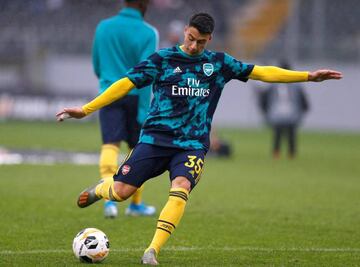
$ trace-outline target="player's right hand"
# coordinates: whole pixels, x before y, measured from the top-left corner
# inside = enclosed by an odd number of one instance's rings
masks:
[[[86,115],[82,108],[80,107],[74,107],[70,108],[65,108],[61,111],[56,114],[57,121],[60,122],[64,121],[65,119],[72,118],[80,119],[86,116]]]

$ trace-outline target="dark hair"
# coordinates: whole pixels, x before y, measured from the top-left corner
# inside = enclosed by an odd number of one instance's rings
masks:
[[[214,30],[215,24],[214,20],[211,15],[210,15],[206,13],[199,13],[195,14],[191,17],[189,22],[189,26],[196,28],[201,34],[211,34]]]

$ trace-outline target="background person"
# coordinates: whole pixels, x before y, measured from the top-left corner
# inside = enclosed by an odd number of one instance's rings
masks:
[[[273,131],[272,154],[274,158],[279,158],[281,149],[281,143],[284,138],[287,142],[288,150],[288,158],[295,158],[297,151],[297,130],[302,120],[304,115],[309,109],[309,105],[307,97],[301,84],[272,84],[261,93],[261,108],[264,114],[266,121]],[[285,60],[279,65],[285,69],[291,69],[291,67]]]
[[[117,15],[101,21],[97,26],[94,39],[92,56],[94,71],[99,80],[100,86],[100,94],[104,92],[112,83],[124,77],[127,70],[146,58],[156,50],[158,45],[158,34],[156,29],[142,19],[145,14],[150,0],[125,0],[125,6]],[[101,148],[100,160],[99,164],[100,174],[101,178],[112,177],[118,169],[118,159],[120,144],[121,140],[126,142],[131,150],[138,141],[141,126],[145,119],[149,107],[150,101],[151,88],[148,87],[142,90],[134,90],[122,99],[114,102],[110,105],[100,110],[99,117],[103,144]],[[152,215],[156,212],[154,207],[145,205],[142,201],[142,187],[133,195],[131,203],[126,210],[127,215]],[[115,217],[118,213],[116,203],[111,201],[105,201],[104,210],[105,217]]]

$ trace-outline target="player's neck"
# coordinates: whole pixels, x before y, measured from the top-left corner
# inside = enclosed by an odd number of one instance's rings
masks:
[[[185,49],[184,45],[179,45],[179,47],[181,50],[183,52],[187,54],[188,54],[185,50]]]
[[[182,45],[177,46],[180,48],[182,52],[191,57],[194,57],[199,56],[203,53],[202,52],[198,54],[191,54],[186,51],[184,44]]]

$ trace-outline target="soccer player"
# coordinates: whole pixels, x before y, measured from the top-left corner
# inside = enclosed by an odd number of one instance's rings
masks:
[[[127,72],[126,77],[116,82],[104,93],[82,107],[65,108],[57,114],[59,122],[67,117],[81,118],[124,96],[133,88],[141,88],[152,83],[154,96],[149,113],[142,129],[139,141],[113,178],[102,179],[99,183],[83,191],[78,197],[78,207],[86,207],[103,198],[118,201],[123,201],[133,194],[144,182],[151,178],[159,175],[168,170],[170,174],[171,185],[168,201],[160,214],[153,239],[149,246],[145,251],[141,260],[143,264],[158,265],[157,256],[161,248],[178,225],[183,215],[189,194],[198,182],[203,168],[205,155],[209,147],[209,135],[213,115],[225,84],[232,79],[237,79],[245,82],[249,79],[259,80],[267,82],[298,82],[313,81],[318,82],[329,79],[342,79],[342,73],[330,70],[319,70],[312,72],[304,72],[292,71],[270,66],[260,66],[244,63],[223,52],[214,52],[204,49],[212,37],[214,26],[214,19],[206,13],[199,13],[192,16],[184,31],[184,41],[183,45],[160,50]]]
[[[145,14],[148,6],[149,0],[125,0],[125,6],[117,15],[101,21],[98,25],[96,29],[93,45],[92,57],[94,71],[99,80],[100,86],[99,94],[103,92],[114,82],[125,76],[127,70],[144,60],[157,50],[158,43],[158,34],[156,29],[143,20]],[[133,90],[126,96],[120,100],[118,100],[100,110],[99,115],[103,144],[101,148],[99,167],[101,178],[112,177],[118,168],[118,158],[121,140],[127,142],[130,149],[134,148],[138,140],[141,126],[145,119],[150,103],[151,88],[149,86],[141,90]],[[154,215],[155,211],[155,207],[145,205],[142,201],[142,186],[134,194],[130,205],[126,210],[127,215],[139,216],[142,215],[147,216]],[[118,212],[116,202],[105,200],[104,207],[104,214],[106,218],[112,218],[117,216]]]

